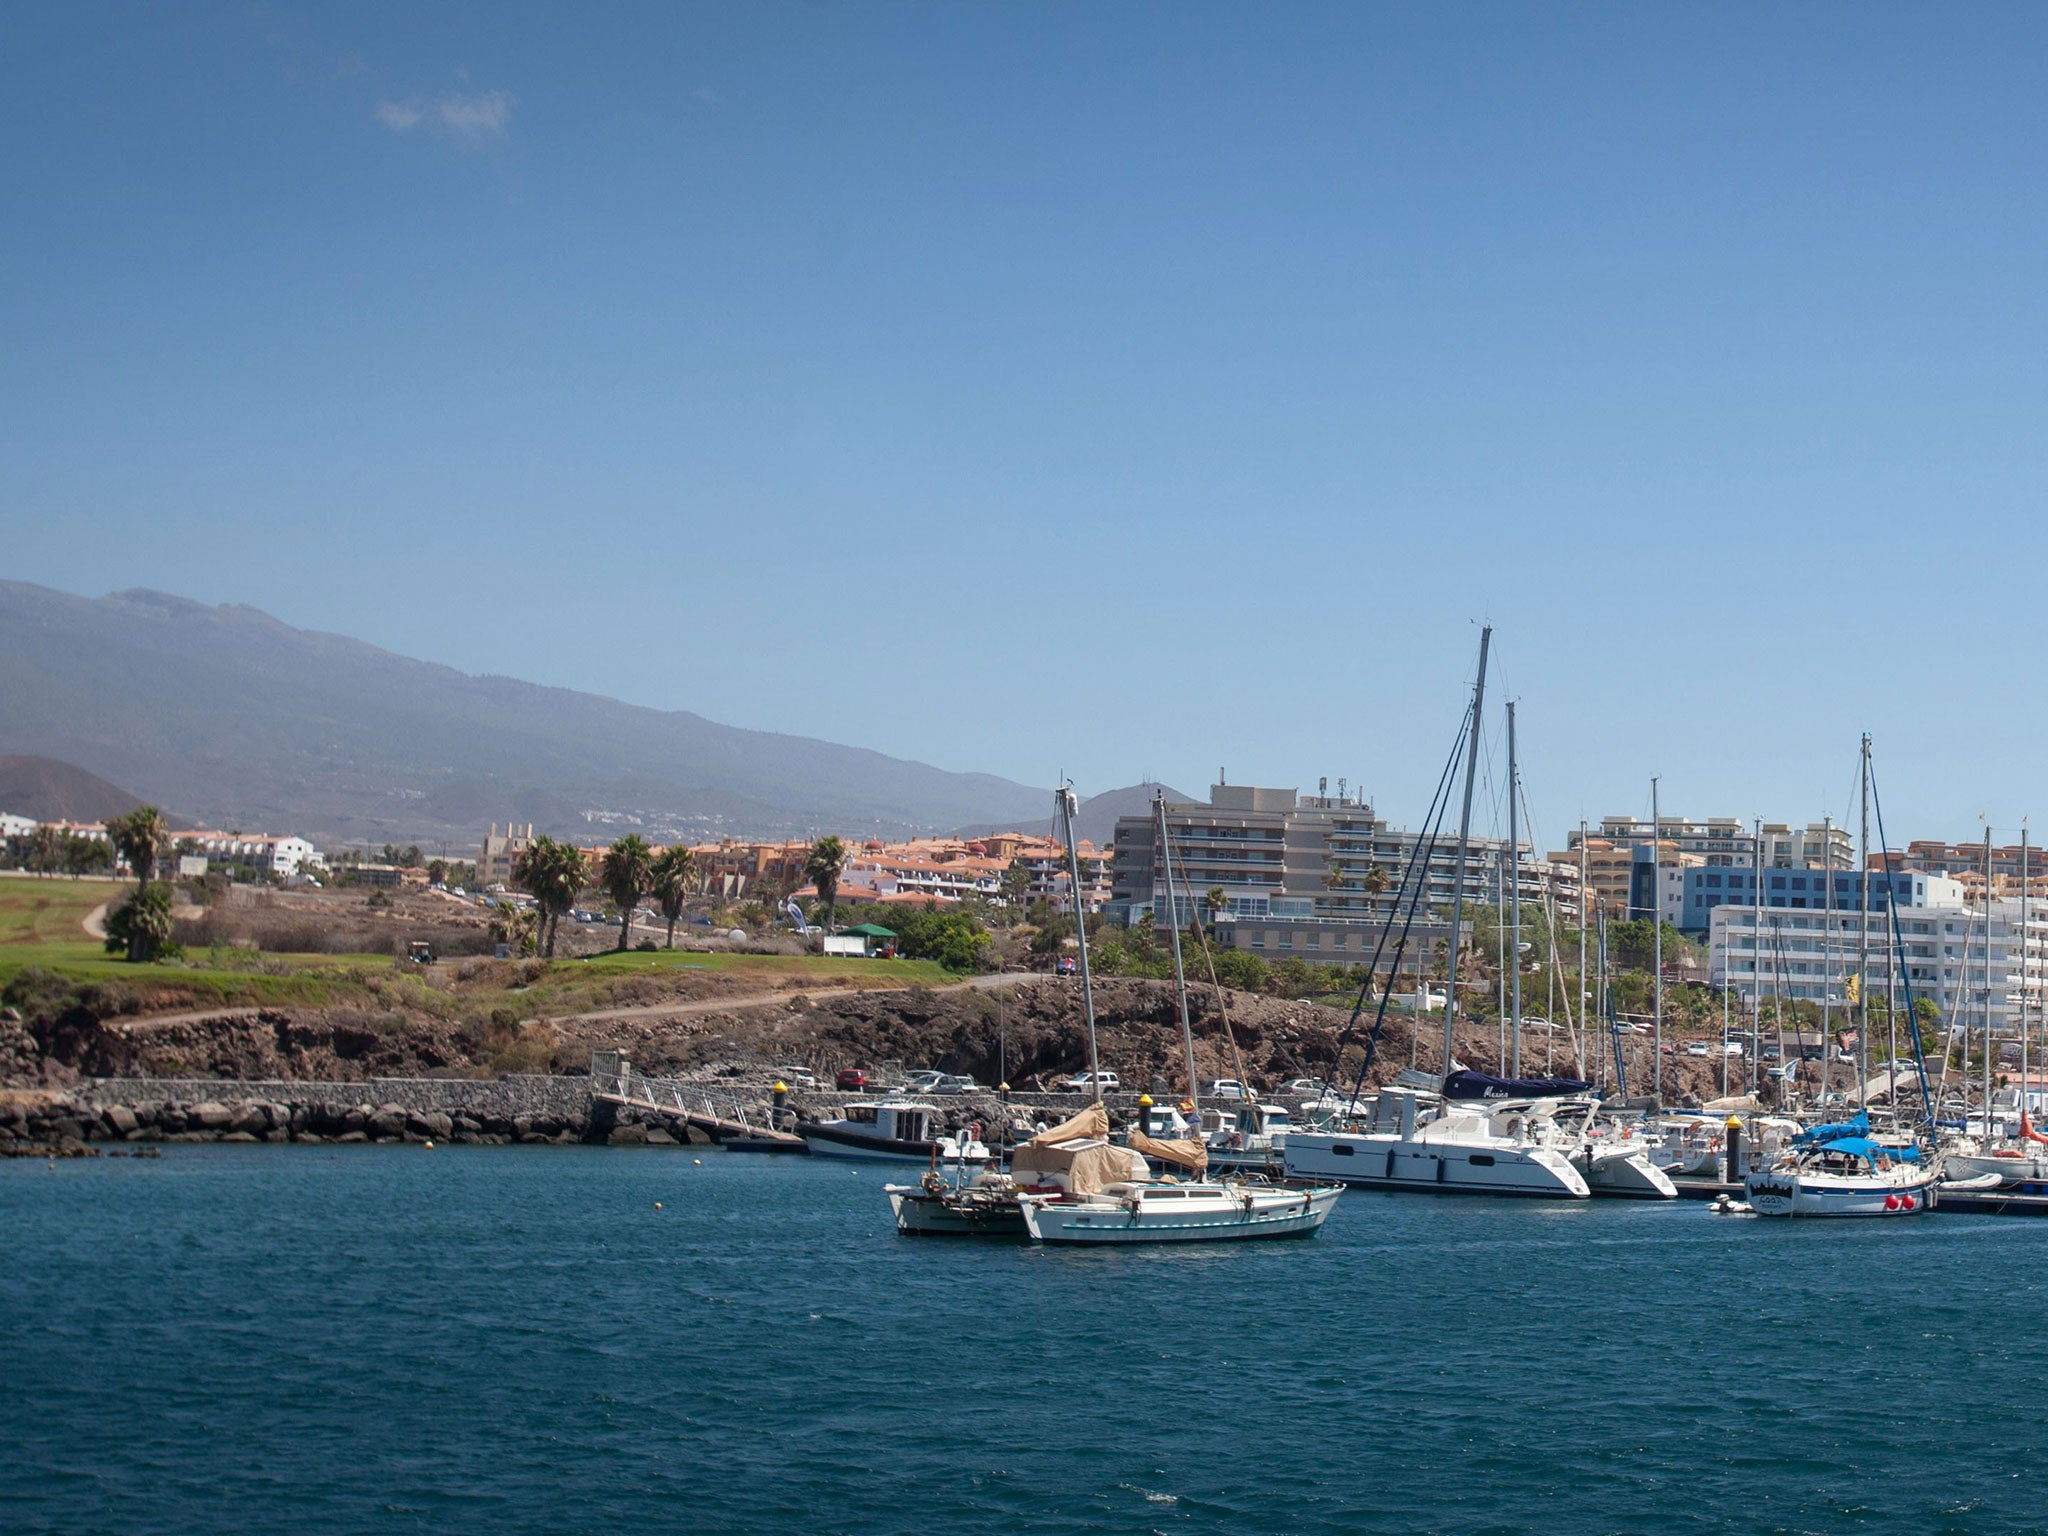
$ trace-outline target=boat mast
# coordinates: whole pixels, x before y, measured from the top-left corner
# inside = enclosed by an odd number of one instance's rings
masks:
[[[1511,1015],[1513,1035],[1513,1068],[1510,1076],[1520,1078],[1522,1074],[1522,997],[1520,964],[1521,932],[1517,798],[1516,718],[1514,701],[1506,703],[1508,763],[1509,833],[1507,855],[1509,876],[1510,942],[1508,948],[1508,962],[1512,972],[1511,995]]]
[[[1096,1022],[1092,991],[1092,980],[1087,947],[1084,904],[1082,900],[1074,824],[1078,807],[1070,784],[1063,784],[1055,793],[1056,820],[1061,824],[1070,874],[1070,892],[1076,929],[1083,994],[1090,1077],[1095,1101],[1100,1104],[1103,1096],[1097,1044]]]
[[[1869,1073],[1868,1034],[1869,869],[1868,858],[1869,828],[1869,735],[1862,736],[1860,760],[1861,813],[1857,880],[1851,889],[1859,892],[1858,1015],[1859,1083],[1859,1108],[1867,1113]],[[1896,1063],[1888,1065],[1888,1073],[1895,1075]]]
[[[1752,858],[1755,938],[1752,959],[1752,1023],[1750,1051],[1761,1058],[1761,963],[1764,927],[1764,897],[1762,881],[1762,838],[1760,817],[1754,820]],[[1750,1074],[1755,1077],[1757,1087],[1761,1087],[1760,1075]],[[1781,1051],[1779,1065],[1783,1065]]]
[[[1189,1100],[1198,1121],[1200,1112],[1197,1073],[1192,1041],[1191,1020],[1182,956],[1178,911],[1163,789],[1155,789],[1155,802],[1157,838],[1165,874],[1171,948],[1187,1074]],[[1191,914],[1193,909],[1193,899],[1191,891],[1189,895]]]
[[[1992,977],[1992,829],[1987,820],[1984,842],[1984,983],[1982,1105],[1984,1143],[1988,1145],[1991,1137]]]
[[[1586,821],[1582,818],[1580,826],[1580,882],[1578,902],[1578,966],[1576,979],[1580,1033],[1583,1043],[1574,1042],[1581,1071],[1586,1072],[1592,1052],[1590,1028],[1586,1015],[1586,1006],[1590,994],[1587,984],[1587,932],[1590,913],[1588,904],[1589,858]]]
[[[1835,823],[1823,815],[1821,819],[1821,879],[1827,882],[1827,902],[1825,906],[1825,918],[1821,918],[1821,1090],[1827,1093],[1827,1037],[1834,1027],[1835,1013]]]
[[[2029,974],[2029,843],[2028,830],[2023,819],[2021,838],[2020,937],[2019,946],[2020,962],[2019,1013],[2021,1066],[2020,1079],[2021,1113],[2031,1121],[2028,990]]]
[[[1653,930],[1653,987],[1654,1009],[1653,1048],[1653,1092],[1661,1101],[1663,1044],[1662,1039],[1663,1007],[1663,981],[1661,959],[1661,876],[1660,821],[1658,805],[1659,778],[1652,776],[1651,874],[1651,919]]]
[[[1469,847],[1471,815],[1483,713],[1483,698],[1491,631],[1490,625],[1482,628],[1477,671],[1469,713],[1470,726],[1455,870],[1444,1014],[1444,1042],[1442,1075],[1447,1079],[1453,1069],[1453,1042],[1456,1011],[1462,918]]]

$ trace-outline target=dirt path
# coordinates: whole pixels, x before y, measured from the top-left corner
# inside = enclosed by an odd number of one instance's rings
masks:
[[[82,921],[85,933],[94,940],[104,942],[107,937],[106,919],[110,903],[103,902],[85,915]]]
[[[801,979],[775,991],[732,995],[719,998],[632,1006],[546,1017],[550,1024],[576,1024],[697,1015],[785,1003],[793,996],[806,990]],[[1037,973],[1008,972],[972,977],[965,980],[927,989],[935,993],[1001,989],[1045,978]],[[866,986],[849,989],[829,989],[833,993],[857,992],[863,995],[905,993],[915,989],[905,986]],[[811,989],[822,996],[826,989],[815,988]]]

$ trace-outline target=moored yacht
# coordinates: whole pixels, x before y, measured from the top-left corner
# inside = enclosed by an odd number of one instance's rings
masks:
[[[1749,1206],[1758,1214],[1769,1216],[1891,1216],[1919,1214],[1933,1207],[1937,1171],[1921,1159],[1917,1148],[1890,1146],[1870,1138],[1868,1118],[1860,1114],[1853,1121],[1821,1126],[1797,1136],[1784,1155],[1767,1167],[1753,1168],[1745,1179]]]
[[[1290,1178],[1335,1179],[1347,1184],[1394,1189],[1580,1199],[1592,1194],[1586,1179],[1563,1151],[1530,1138],[1501,1134],[1486,1111],[1476,1105],[1444,1101],[1409,1090],[1389,1088],[1370,1100],[1371,1114],[1359,1131],[1292,1132],[1285,1147],[1285,1167]]]
[[[1043,1243],[1106,1245],[1138,1243],[1193,1242],[1313,1236],[1325,1222],[1342,1189],[1328,1186],[1300,1188],[1249,1183],[1163,1182],[1116,1182],[1081,1200],[1029,1195],[1021,1201],[1023,1219],[1032,1237]]]
[[[944,1134],[944,1113],[935,1106],[906,1100],[887,1099],[848,1105],[840,1119],[798,1125],[797,1130],[813,1155],[871,1161],[983,1165],[988,1161],[989,1152],[973,1128],[958,1136]]]

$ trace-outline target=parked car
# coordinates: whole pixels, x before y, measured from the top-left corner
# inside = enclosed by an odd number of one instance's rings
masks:
[[[1220,1100],[1248,1100],[1253,1096],[1242,1081],[1235,1079],[1212,1080],[1206,1091],[1209,1097]]]
[[[970,1075],[941,1075],[929,1091],[936,1095],[950,1095],[977,1092],[979,1088]]]
[[[864,1091],[869,1085],[869,1076],[863,1068],[851,1067],[839,1071],[835,1080],[836,1088],[845,1091]]]
[[[1709,1045],[1704,1042],[1695,1042],[1687,1045],[1685,1049],[1688,1056],[1697,1057],[1707,1057],[1712,1054]]]
[[[1063,976],[1071,976],[1077,973],[1077,963],[1075,957],[1063,955],[1056,959],[1054,969],[1056,975]]]
[[[1322,1079],[1314,1077],[1303,1077],[1288,1081],[1281,1090],[1284,1095],[1295,1096],[1318,1097],[1331,1091],[1331,1086]]]
[[[776,1066],[770,1069],[775,1078],[793,1088],[815,1089],[819,1086],[814,1073],[809,1068],[799,1065],[788,1064]]]
[[[907,1074],[902,1085],[903,1091],[913,1094],[926,1094],[932,1092],[936,1084],[946,1075],[933,1069],[920,1069]]]
[[[1120,1090],[1120,1079],[1116,1073],[1108,1070],[1095,1073],[1084,1073],[1067,1080],[1063,1086],[1066,1091],[1080,1093],[1092,1093],[1098,1087],[1104,1092]]]

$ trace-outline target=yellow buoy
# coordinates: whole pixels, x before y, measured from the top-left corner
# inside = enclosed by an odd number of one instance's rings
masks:
[[[654,1203],[654,1209],[659,1210],[663,1209],[663,1204],[658,1201]]]
[[[427,1150],[433,1150],[435,1145],[432,1140],[426,1140],[423,1147]]]
[[[693,1159],[693,1165],[701,1166],[701,1159]]]

